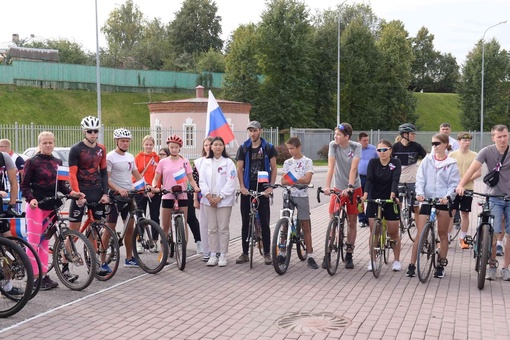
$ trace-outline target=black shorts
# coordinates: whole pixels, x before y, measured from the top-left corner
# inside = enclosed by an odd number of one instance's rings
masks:
[[[84,211],[85,206],[80,207],[76,204],[76,200],[71,200],[69,211],[69,222],[81,222],[83,217]],[[103,194],[101,188],[95,189],[90,190],[84,189],[82,191],[85,195],[86,199],[88,203],[97,203],[101,198]],[[104,215],[104,209],[105,211],[104,205],[101,205],[94,208],[93,207],[94,217],[95,220],[100,220]]]
[[[173,209],[174,201],[173,199],[163,199],[162,202],[162,208]],[[178,201],[179,207],[188,207],[188,200],[183,200],[179,199]]]
[[[110,223],[116,223],[118,219],[119,213],[124,221],[128,215],[131,209],[131,204],[132,206],[131,200],[125,202],[121,201],[116,201],[110,212],[107,216],[107,222]]]
[[[467,212],[471,212],[473,197],[472,195],[466,196],[464,196],[456,195],[455,200],[454,198],[452,209]],[[471,191],[465,190],[467,191],[465,192],[473,192]]]
[[[421,215],[430,215],[432,205],[425,203],[421,205],[419,213]],[[448,211],[448,205],[436,205],[436,209],[442,211]]]
[[[400,218],[400,209],[398,205],[393,203],[385,203],[383,206],[383,217],[388,221],[392,221],[399,220]],[[376,218],[377,216],[378,204],[374,202],[368,202],[367,205],[366,214],[368,218]]]

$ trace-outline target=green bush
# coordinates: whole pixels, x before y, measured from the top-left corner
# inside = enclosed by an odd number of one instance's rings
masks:
[[[325,144],[317,153],[317,154],[320,158],[320,160],[327,160],[328,156],[329,146],[329,144]]]
[[[276,160],[277,164],[282,165],[286,159],[292,158],[286,147],[283,143],[282,145],[275,146],[277,153]]]

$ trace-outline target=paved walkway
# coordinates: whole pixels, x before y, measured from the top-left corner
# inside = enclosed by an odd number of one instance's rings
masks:
[[[324,269],[311,270],[293,254],[288,272],[282,276],[276,274],[272,266],[264,265],[262,257],[258,255],[252,270],[248,263],[236,266],[235,261],[241,248],[239,239],[231,241],[227,268],[209,267],[197,256],[188,259],[187,267],[182,273],[174,266],[170,266],[157,275],[143,275],[36,316],[17,324],[5,326],[8,320],[0,320],[0,339],[21,339],[45,338],[60,339],[319,339],[508,339],[510,332],[509,290],[510,284],[499,279],[492,282],[487,281],[484,291],[477,290],[472,252],[452,245],[448,254],[449,262],[444,279],[432,279],[424,285],[416,278],[406,278],[404,271],[393,273],[388,265],[384,267],[380,278],[376,279],[366,269],[369,259],[367,248],[368,228],[358,230],[358,242],[354,258],[355,268],[351,270],[341,268],[333,278]],[[323,255],[323,240],[328,218],[327,207],[323,205],[312,210],[313,233],[316,257],[321,259]],[[406,236],[403,240],[403,266],[407,266],[410,256],[411,242]]]

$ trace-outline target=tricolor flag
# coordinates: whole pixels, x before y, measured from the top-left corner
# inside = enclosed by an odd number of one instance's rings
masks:
[[[183,168],[173,174],[175,180],[177,184],[183,184],[185,183],[187,178],[184,168]]]
[[[269,175],[267,171],[258,171],[258,183],[269,183]]]
[[[143,178],[139,180],[134,183],[133,184],[135,190],[140,190],[144,189],[144,188],[146,184],[144,178]]]
[[[57,180],[62,180],[66,181],[70,179],[70,176],[69,167],[62,166],[58,166],[57,171]]]
[[[11,218],[9,224],[10,222],[10,231],[13,236],[19,237],[24,239],[27,240],[27,231],[26,222],[25,218]]]
[[[283,175],[283,178],[287,181],[288,185],[292,185],[296,183],[298,180],[298,179],[295,174],[294,174],[290,171]]]
[[[223,113],[214,96],[210,90],[209,92],[207,111],[206,129],[207,135],[205,136],[217,137],[221,137],[224,141],[225,144],[229,144],[233,140],[235,139],[234,135]]]

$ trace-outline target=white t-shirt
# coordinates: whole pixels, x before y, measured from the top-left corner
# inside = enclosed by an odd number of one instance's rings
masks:
[[[107,170],[109,173],[109,179],[116,185],[126,190],[130,190],[133,188],[132,177],[132,172],[135,167],[135,163],[134,156],[131,154],[126,152],[123,156],[115,151],[115,150],[108,153],[106,157],[107,163]]]

